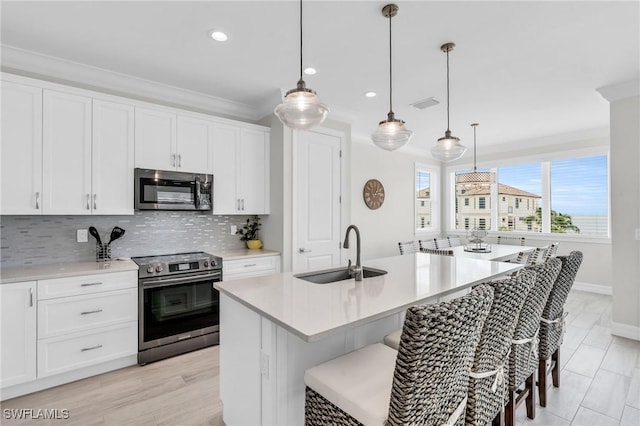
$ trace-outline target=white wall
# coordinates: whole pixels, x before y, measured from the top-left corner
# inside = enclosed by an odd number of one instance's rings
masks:
[[[636,81],[598,90],[610,103],[611,151],[610,161],[611,167],[611,180],[612,240],[613,246],[612,269],[613,295],[613,315],[612,332],[617,335],[640,340],[640,242],[634,237],[640,225],[640,82]]]
[[[439,168],[433,160],[427,157],[401,151],[388,152],[377,147],[370,141],[353,141],[351,156],[351,222],[359,227],[362,238],[362,259],[371,259],[399,254],[397,242],[401,241],[416,240],[419,238],[414,234],[414,220],[415,186],[414,166],[415,162],[431,164]],[[385,202],[378,210],[369,210],[363,200],[362,193],[364,185],[368,179],[378,179],[385,187]]]

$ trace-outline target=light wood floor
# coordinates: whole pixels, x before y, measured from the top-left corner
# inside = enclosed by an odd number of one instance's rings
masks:
[[[46,425],[53,424],[76,425],[142,425],[223,425],[221,403],[219,399],[219,347],[213,347],[140,367],[134,366],[7,401],[1,404],[1,416],[5,409],[19,408],[36,409],[40,408],[69,409],[69,420],[43,420],[22,422],[0,418],[1,425]],[[572,290],[566,307],[569,312],[568,327],[561,353],[561,388],[549,388],[547,408],[536,407],[536,420],[526,419],[524,406],[520,407],[517,419],[521,425],[567,425],[594,426],[617,425],[640,425],[640,342],[610,336],[611,312],[611,297]]]

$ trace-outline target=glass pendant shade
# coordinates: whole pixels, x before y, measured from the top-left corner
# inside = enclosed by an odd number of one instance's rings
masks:
[[[431,152],[434,158],[440,161],[447,162],[453,161],[461,158],[466,151],[468,149],[460,144],[460,139],[454,136],[452,136],[450,130],[447,130],[444,137],[438,139],[437,144],[431,148]]]
[[[328,107],[320,102],[319,98],[314,91],[305,87],[304,81],[300,80],[298,83],[298,87],[287,92],[283,102],[275,108],[274,112],[282,123],[288,127],[299,130],[307,130],[320,124],[324,121],[329,111]]]
[[[389,113],[387,120],[380,122],[377,131],[372,134],[371,137],[375,145],[388,151],[392,151],[402,147],[408,143],[412,136],[413,132],[404,127],[404,121],[393,118],[393,113]]]

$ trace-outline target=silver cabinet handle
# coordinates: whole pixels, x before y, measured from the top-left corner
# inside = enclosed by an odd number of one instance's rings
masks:
[[[308,250],[304,248],[299,248],[299,253],[305,253],[312,252],[312,250]]]
[[[181,154],[178,154],[178,162],[177,166],[180,167],[181,167]]]
[[[82,352],[88,351],[101,348],[104,347],[100,344],[94,346],[86,348],[82,348],[81,351]]]
[[[240,205],[240,199],[237,199],[237,210],[239,211],[241,210]]]
[[[36,192],[35,197],[35,207],[36,209],[40,209],[40,192]]]
[[[243,211],[245,210],[244,203],[245,200],[243,199],[241,199],[242,206],[241,210]]]
[[[85,283],[81,284],[81,287],[92,286],[98,285],[102,285],[104,283],[100,282],[94,282],[92,283]]]
[[[90,205],[90,194],[87,194],[86,199],[86,209],[89,210],[90,210],[91,206]]]
[[[173,154],[171,156],[171,164],[174,168],[176,165],[176,156],[177,155]]]
[[[30,307],[33,307],[33,289],[30,288],[29,291],[30,295],[29,296],[30,301],[29,304]]]
[[[96,210],[97,210],[97,194],[94,194],[93,197],[93,209]]]
[[[98,310],[87,311],[81,312],[81,315],[85,315],[97,313],[100,313],[104,310],[100,309],[96,309]]]

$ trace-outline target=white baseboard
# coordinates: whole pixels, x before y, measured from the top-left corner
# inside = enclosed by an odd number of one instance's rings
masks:
[[[614,335],[638,341],[640,341],[640,327],[616,322],[612,322],[611,329],[611,333]]]
[[[589,292],[607,295],[612,295],[612,287],[603,285],[580,282],[575,281],[571,289]]]

